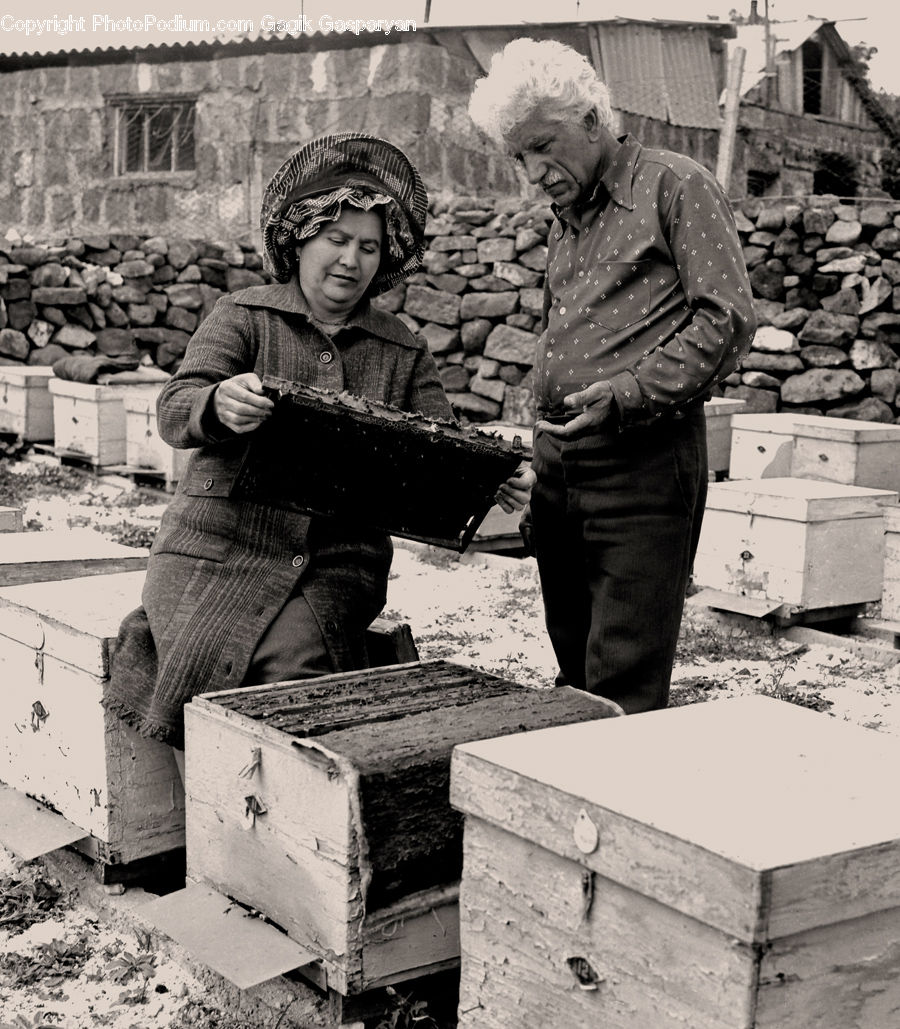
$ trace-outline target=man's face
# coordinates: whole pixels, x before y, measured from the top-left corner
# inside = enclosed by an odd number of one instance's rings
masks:
[[[522,121],[506,136],[507,145],[513,157],[522,167],[530,183],[537,184],[561,207],[566,207],[590,195],[595,185],[603,152],[602,137],[594,109],[581,118],[561,119],[537,110]]]

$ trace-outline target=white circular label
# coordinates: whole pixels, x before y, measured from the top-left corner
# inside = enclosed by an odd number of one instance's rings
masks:
[[[599,831],[585,810],[581,809],[575,823],[573,833],[575,844],[582,853],[589,854],[597,849],[599,842]]]

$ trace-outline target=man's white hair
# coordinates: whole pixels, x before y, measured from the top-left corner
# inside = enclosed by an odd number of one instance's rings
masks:
[[[608,89],[599,78],[587,58],[569,46],[553,40],[538,41],[525,37],[514,40],[493,56],[488,74],[476,83],[469,104],[469,115],[480,129],[502,145],[510,132],[538,109],[545,116],[563,119],[580,118],[592,108],[596,109],[601,126],[611,127],[613,119]]]

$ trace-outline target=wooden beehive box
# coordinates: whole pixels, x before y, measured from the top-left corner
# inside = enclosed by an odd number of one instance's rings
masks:
[[[54,442],[57,455],[75,457],[100,467],[124,464],[126,459],[126,439],[124,398],[128,396],[147,395],[155,396],[159,388],[158,384],[151,387],[132,385],[102,385],[57,379],[51,380],[48,388],[53,398],[54,426]]]
[[[877,1029],[900,1025],[900,806],[885,798],[884,786],[900,777],[900,741],[795,705],[760,696],[714,702],[463,745],[453,755],[451,802],[465,814],[465,854],[460,906],[462,952],[459,1029],[601,1026],[605,1029]]]
[[[718,477],[725,477],[729,471],[732,434],[732,417],[742,411],[746,405],[745,400],[721,397],[714,397],[704,403],[708,458],[708,469]]]
[[[171,747],[143,738],[100,705],[108,678],[110,653],[122,618],[139,605],[144,573],[135,571],[0,588],[0,781],[45,803],[91,836],[87,851],[106,865],[128,863],[184,845],[183,794]]]
[[[783,414],[733,414],[731,422],[731,447],[729,461],[729,478],[734,479],[754,479],[776,477],[786,477],[792,475],[792,462],[796,416]]]
[[[0,508],[0,532],[6,533],[11,532],[20,532],[23,527],[23,513],[21,508],[4,506]]]
[[[0,433],[16,434],[26,441],[48,441],[54,438],[53,400],[48,390],[48,383],[55,375],[50,367],[16,366],[2,366],[0,370]]]
[[[900,621],[900,509],[886,508],[884,514],[885,549],[882,606],[882,617],[887,620]]]
[[[900,425],[828,417],[802,416],[795,418],[794,439],[791,474],[798,477],[813,478],[881,489],[900,490]]]
[[[92,575],[144,570],[149,556],[146,549],[125,546],[106,539],[90,529],[78,530],[69,529],[26,532],[7,532],[0,535],[0,586],[9,586],[42,581],[56,581]]]
[[[345,996],[452,965],[458,958],[457,887],[461,866],[461,820],[448,804],[451,747],[462,741],[546,725],[604,717],[619,710],[613,704],[567,688],[534,691],[482,672],[440,660],[210,694],[196,698],[185,708],[188,878],[265,914],[297,942],[320,956],[328,987]]]
[[[894,492],[800,478],[775,478],[710,484],[703,524],[693,572],[695,583],[739,596],[766,598],[804,611],[877,601],[881,596],[884,559],[883,515],[886,506],[897,504],[898,495]]]
[[[172,448],[160,437],[157,427],[156,412],[157,393],[139,392],[125,394],[123,401],[125,416],[126,450],[125,462],[129,471],[159,474],[168,486],[177,483],[181,477],[191,452]]]

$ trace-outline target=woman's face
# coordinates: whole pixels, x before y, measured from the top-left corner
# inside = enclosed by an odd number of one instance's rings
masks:
[[[364,295],[380,266],[383,232],[381,216],[374,212],[346,206],[337,221],[323,225],[319,233],[298,247],[298,274],[300,286],[314,315],[323,320],[340,318],[350,314]]]

